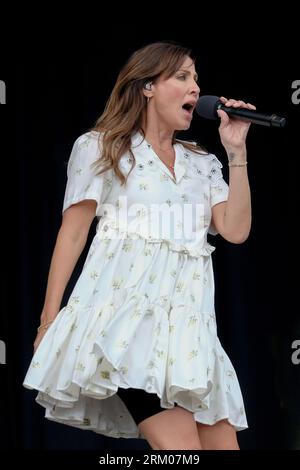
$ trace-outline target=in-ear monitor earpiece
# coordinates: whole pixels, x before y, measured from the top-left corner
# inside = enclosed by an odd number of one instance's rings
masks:
[[[146,82],[144,85],[144,89],[149,90],[147,91],[151,91],[152,83],[153,82]]]

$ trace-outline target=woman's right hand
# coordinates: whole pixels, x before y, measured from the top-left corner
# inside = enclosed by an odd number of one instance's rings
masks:
[[[42,329],[40,330],[39,330],[35,339],[34,343],[33,347],[34,345],[34,353],[35,353],[39,345],[47,330],[46,329]]]
[[[41,317],[40,326],[38,327],[38,331],[36,337],[34,341],[34,353],[35,353],[48,328],[50,327],[53,322],[55,318],[55,316],[46,315],[43,310]]]

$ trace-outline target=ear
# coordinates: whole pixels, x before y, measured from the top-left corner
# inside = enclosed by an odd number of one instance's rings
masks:
[[[149,90],[149,92],[152,88],[152,83],[150,80],[148,83],[147,81],[144,85],[144,89],[146,90]]]
[[[148,97],[146,98],[151,98],[153,95],[152,86],[152,82],[150,81],[148,82],[146,82],[143,87],[144,96]]]

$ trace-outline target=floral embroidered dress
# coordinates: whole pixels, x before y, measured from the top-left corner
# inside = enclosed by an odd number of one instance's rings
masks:
[[[137,163],[129,176],[126,186],[122,186],[112,170],[98,176],[91,165],[99,156],[98,133],[90,132],[79,137],[75,142],[68,165],[68,179],[62,211],[85,198],[97,201],[96,215],[99,219],[96,234],[92,242],[81,274],[66,305],[62,308],[46,333],[33,358],[24,381],[24,387],[38,390],[37,402],[46,408],[46,417],[51,420],[117,438],[143,438],[132,416],[117,393],[118,387],[142,389],[159,397],[162,408],[173,408],[175,403],[192,412],[195,420],[202,423],[213,424],[222,419],[227,419],[238,431],[248,427],[242,397],[235,371],[217,336],[214,303],[214,281],[211,254],[215,248],[207,242],[207,233],[217,234],[211,225],[211,206],[228,199],[228,186],[223,178],[219,160],[213,154],[198,154],[186,149],[179,141],[175,145],[175,177],[139,133],[132,136],[132,150]],[[131,168],[132,158],[129,153],[121,157],[119,165],[125,176]]]

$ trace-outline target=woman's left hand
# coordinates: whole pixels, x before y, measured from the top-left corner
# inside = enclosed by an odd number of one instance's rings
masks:
[[[247,134],[251,123],[235,117],[230,119],[226,112],[222,110],[218,110],[217,112],[221,120],[219,128],[219,132],[222,144],[228,153],[230,152],[239,150],[245,147],[245,143]],[[226,106],[236,108],[245,108],[254,110],[257,108],[253,105],[240,100],[228,99],[224,97],[220,97],[220,101]]]

